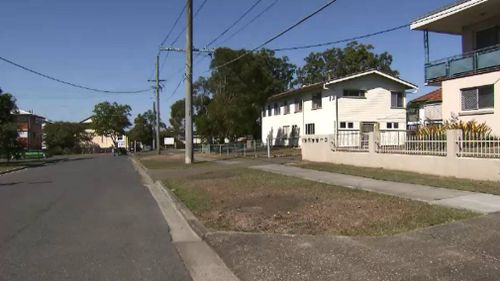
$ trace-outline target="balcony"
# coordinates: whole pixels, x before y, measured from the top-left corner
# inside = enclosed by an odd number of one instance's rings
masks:
[[[489,47],[472,52],[432,62],[425,65],[425,76],[427,84],[433,84],[445,80],[460,77],[468,76],[490,71],[500,69],[500,45],[494,45],[496,46]]]

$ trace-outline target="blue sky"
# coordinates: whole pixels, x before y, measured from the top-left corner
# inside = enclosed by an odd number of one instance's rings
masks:
[[[58,78],[96,88],[111,90],[135,90],[149,87],[148,79],[152,78],[155,56],[159,46],[186,1],[178,0],[1,0],[0,5],[0,55],[21,64]],[[268,46],[274,48],[332,41],[372,32],[406,23],[427,12],[447,4],[453,0],[428,0],[424,1],[404,0],[339,0],[334,5]],[[16,96],[19,108],[30,109],[52,120],[80,121],[91,114],[94,104],[103,101],[115,101],[132,105],[134,116],[152,107],[153,92],[138,94],[100,94],[61,85],[0,62],[0,87]],[[327,0],[280,0],[276,5],[245,30],[223,45],[234,48],[253,48],[324,4]],[[393,68],[399,70],[402,78],[420,85],[419,95],[431,89],[424,86],[424,54],[422,33],[406,29],[360,41],[374,45],[377,52],[388,51],[394,56]],[[196,47],[202,47],[221,32],[249,7],[255,1],[231,0],[209,0],[195,20],[194,41]],[[184,55],[171,53],[162,69],[161,78],[167,80],[162,96],[162,120],[168,120],[170,103],[184,96],[184,84],[173,97],[173,91],[183,75]],[[460,40],[457,36],[431,35],[431,59],[436,59],[460,53]],[[312,51],[320,51],[324,48],[278,53],[289,57],[294,64],[302,65],[304,58]],[[274,0],[263,0],[241,24],[249,20]],[[207,71],[209,59],[195,65],[195,77]],[[172,34],[177,35],[185,25],[183,18]],[[183,47],[185,43],[183,34],[175,47]],[[203,0],[194,0],[195,11]],[[215,42],[214,47],[221,46]]]

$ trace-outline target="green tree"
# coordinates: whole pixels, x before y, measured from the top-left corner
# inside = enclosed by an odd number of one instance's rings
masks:
[[[304,85],[325,81],[331,78],[342,77],[355,73],[374,69],[397,76],[399,75],[398,71],[392,69],[391,66],[393,60],[392,55],[386,52],[379,54],[373,53],[374,47],[370,45],[361,44],[355,41],[350,43],[344,48],[332,48],[322,52],[314,52],[309,54],[305,59],[306,64],[297,70],[297,80],[299,84]]]
[[[117,138],[121,135],[125,135],[125,129],[131,125],[131,124],[128,118],[130,115],[131,107],[128,105],[123,105],[116,103],[103,102],[98,104],[94,107],[91,126],[97,135],[102,135],[111,138],[116,149],[118,147]]]
[[[147,112],[143,114],[139,114],[134,120],[134,126],[128,133],[129,139],[132,141],[138,141],[145,145],[151,145],[153,141],[153,125],[152,121],[148,119]]]
[[[17,127],[14,114],[11,114],[17,110],[15,99],[11,94],[7,93],[3,93],[0,88],[0,157],[4,157],[10,159],[14,155],[20,150],[20,146],[17,140],[18,135],[17,131]]]
[[[45,137],[45,142],[46,142],[48,151],[52,154],[59,154],[80,153],[83,145],[84,145],[91,140],[90,134],[86,132],[86,127],[84,124],[68,122],[54,122],[46,125],[44,129]]]
[[[185,101],[186,100],[182,99],[177,101],[171,105],[171,116],[169,120],[174,136],[178,139],[183,137],[184,135],[185,129],[184,131],[185,125]]]
[[[195,92],[199,98],[199,109],[195,121],[197,132],[206,139],[222,139],[227,138],[234,140],[239,137],[251,135],[257,138],[260,134],[260,127],[258,123],[261,110],[269,96],[284,91],[293,86],[296,66],[290,63],[287,57],[276,58],[274,51],[262,50],[255,53],[244,50],[233,50],[225,48],[219,48],[214,54],[211,64],[212,72],[210,78],[201,78],[195,88]],[[214,67],[243,56],[240,59],[223,67]]]

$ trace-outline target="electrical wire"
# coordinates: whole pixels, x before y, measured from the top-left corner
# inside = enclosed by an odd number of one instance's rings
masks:
[[[142,90],[122,91],[118,91],[104,90],[90,87],[66,81],[40,72],[19,64],[10,60],[0,56],[0,60],[1,60],[18,68],[22,69],[31,73],[50,80],[73,87],[82,89],[95,92],[110,94],[133,94],[146,92],[151,90],[151,88],[146,89]]]
[[[379,31],[354,37],[329,42],[313,44],[300,46],[290,47],[276,48],[271,50],[278,52],[283,51],[300,50],[326,46],[333,45],[341,43],[349,42],[366,38],[391,32],[399,30],[405,28],[409,27],[411,24],[406,24],[402,25]]]
[[[165,37],[160,44],[160,47],[162,47],[166,42],[170,36],[180,20],[183,15],[185,11],[187,6],[186,7],[186,3],[183,8],[177,17],[169,31]]]

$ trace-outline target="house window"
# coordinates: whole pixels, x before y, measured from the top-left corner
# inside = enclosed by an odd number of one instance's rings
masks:
[[[322,107],[322,97],[321,93],[317,93],[319,94],[314,94],[312,97],[312,108],[313,110],[317,109],[321,109]]]
[[[399,123],[395,122],[387,122],[386,124],[386,128],[389,129],[399,129]]]
[[[274,115],[279,115],[281,114],[279,105],[277,104],[279,103],[274,103]]]
[[[315,133],[315,124],[313,123],[309,123],[311,124],[306,124],[306,135],[314,135]]]
[[[463,89],[461,93],[462,105],[462,110],[465,111],[484,109],[490,108],[494,108],[494,88],[492,84],[487,86],[467,89]]]
[[[404,106],[404,94],[401,92],[391,92],[391,108],[403,108]]]
[[[266,115],[271,116],[272,116],[272,112],[271,105],[268,105],[267,112],[269,113]]]
[[[290,104],[289,106],[288,101],[285,101],[284,104],[284,113],[285,115],[290,113]]]
[[[291,135],[289,135],[293,138],[298,137],[300,133],[299,130],[298,126],[297,125],[293,125],[291,131]]]
[[[339,127],[342,129],[348,129],[346,128],[353,129],[354,127],[354,126],[353,122],[340,122]]]
[[[288,137],[290,133],[290,126],[283,126],[283,136],[284,138],[288,138]]]
[[[345,89],[343,92],[343,96],[346,97],[365,97],[365,91],[363,90]]]
[[[298,112],[302,112],[302,100],[300,98],[296,98],[294,102],[295,104],[295,110],[296,114]]]

